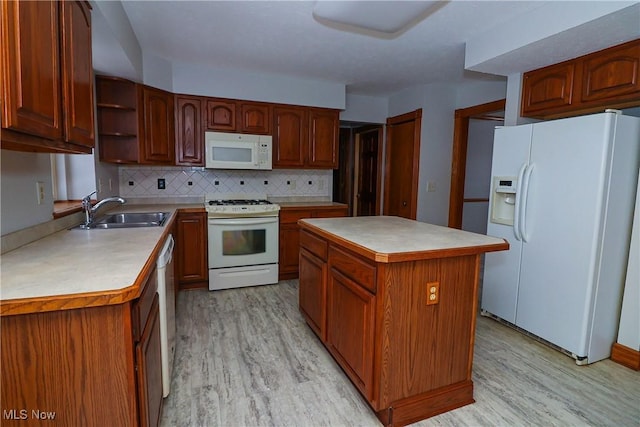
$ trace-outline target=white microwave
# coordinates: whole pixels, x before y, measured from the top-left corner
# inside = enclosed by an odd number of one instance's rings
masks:
[[[213,132],[205,132],[205,167],[213,169],[247,169],[268,170],[272,170],[272,136],[268,135],[259,135],[232,133]]]

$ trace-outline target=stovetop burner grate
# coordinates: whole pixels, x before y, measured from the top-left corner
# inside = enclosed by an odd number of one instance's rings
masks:
[[[232,200],[209,200],[207,204],[211,206],[238,205],[268,205],[272,204],[269,200],[253,199],[234,199]]]

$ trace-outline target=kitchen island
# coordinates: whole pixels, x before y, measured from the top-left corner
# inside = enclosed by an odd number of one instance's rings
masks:
[[[299,300],[300,310],[306,321],[385,425],[405,425],[473,402],[473,384],[471,378],[480,260],[481,253],[509,249],[505,240],[396,217],[376,216],[300,220],[300,277]]]

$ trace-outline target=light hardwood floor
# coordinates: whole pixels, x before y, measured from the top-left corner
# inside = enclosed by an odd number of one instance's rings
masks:
[[[372,411],[302,319],[297,307],[297,280],[272,285],[212,292],[201,290],[181,292],[178,299],[177,324],[177,349],[170,396],[165,398],[161,426],[381,426]],[[577,366],[572,359],[490,319],[478,317],[473,372],[475,403],[414,424],[422,426],[640,426],[640,373],[606,360],[587,366]]]

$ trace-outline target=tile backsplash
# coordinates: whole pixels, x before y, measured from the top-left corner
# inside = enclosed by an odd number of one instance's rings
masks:
[[[331,199],[332,193],[333,170],[288,170],[282,169],[267,171],[237,170],[216,170],[186,167],[158,167],[120,166],[119,171],[120,196],[125,197],[133,197],[138,198],[151,197],[155,198],[163,197],[200,196],[207,194],[223,193],[265,193],[270,197],[310,197]],[[160,189],[159,180],[164,180],[164,189]]]

